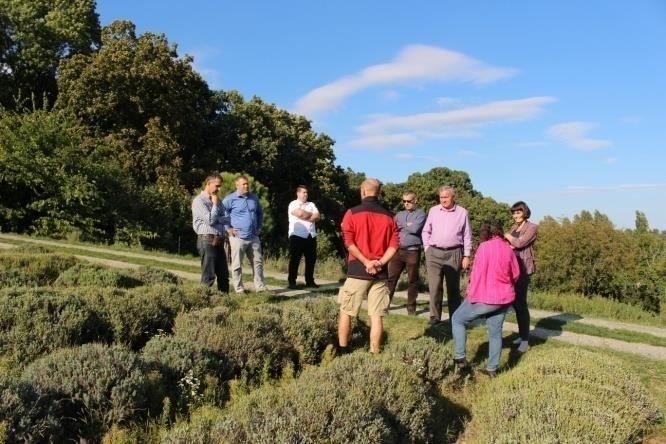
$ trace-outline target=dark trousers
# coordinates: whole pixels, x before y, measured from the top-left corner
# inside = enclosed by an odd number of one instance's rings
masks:
[[[530,315],[527,303],[527,293],[530,280],[530,277],[521,266],[521,272],[519,277],[514,286],[516,297],[513,306],[516,316],[519,329],[520,340],[527,341],[529,337],[530,323]]]
[[[316,259],[316,238],[309,236],[306,239],[295,235],[289,236],[289,253],[290,257],[288,271],[288,284],[295,284],[298,272],[298,268],[303,255],[305,258],[305,281],[307,285],[315,283],[314,278],[314,270]]]
[[[428,281],[430,297],[430,319],[441,320],[442,305],[443,297],[443,286],[446,284],[447,302],[449,317],[452,317],[454,312],[461,305],[460,286],[460,277],[462,266],[463,253],[462,248],[457,248],[450,250],[438,249],[434,247],[429,247],[425,254],[428,274]]]
[[[388,275],[389,297],[391,301],[393,297],[399,278],[403,270],[406,268],[408,280],[407,299],[407,311],[411,313],[415,311],[418,291],[420,256],[420,250],[415,250],[399,249],[390,261],[388,265]]]
[[[212,246],[212,238],[204,237],[199,236],[197,240],[197,247],[201,260],[201,268],[202,272],[201,281],[202,285],[211,286],[217,280],[217,286],[218,290],[225,293],[229,293],[229,277],[226,253],[223,247],[223,243],[221,240],[218,246]]]

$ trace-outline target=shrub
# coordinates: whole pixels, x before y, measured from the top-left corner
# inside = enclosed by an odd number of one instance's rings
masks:
[[[0,420],[5,426],[5,439],[0,442],[7,443],[40,442],[53,442],[64,441],[69,425],[62,404],[52,392],[41,392],[29,384],[9,380],[2,378],[0,382]]]
[[[203,344],[213,343],[213,339],[220,327],[228,318],[232,310],[224,305],[187,312],[182,312],[177,315],[174,324],[174,335],[185,338],[193,342],[197,342]]]
[[[269,313],[251,308],[246,311],[233,311],[229,313],[227,307],[198,313],[191,313],[181,319],[175,331],[175,335],[200,343],[214,351],[219,356],[227,357],[232,363],[235,375],[252,383],[257,383],[266,378],[280,376],[283,367],[294,360],[295,352],[285,337],[280,324],[280,316],[276,313]],[[198,327],[195,319],[217,319],[221,322],[201,322]]]
[[[468,442],[593,442],[623,443],[636,441],[649,425],[660,417],[659,411],[636,377],[627,370],[618,360],[602,354],[576,349],[564,348],[560,350],[533,351],[521,362],[519,367],[498,377],[475,402],[473,408],[473,419],[468,428]]]
[[[215,401],[221,398],[224,394],[215,392],[220,388],[220,381],[229,379],[233,371],[228,360],[219,357],[201,345],[182,338],[161,335],[152,338],[146,345],[142,352],[142,358],[149,368],[157,370],[165,377],[165,382],[169,391],[168,395],[176,402],[178,410],[182,411],[190,405],[195,405],[202,401],[207,400]]]
[[[20,288],[0,290],[0,353],[5,355],[17,363],[26,363],[43,354],[48,353],[58,348],[82,344],[88,342],[110,339],[109,327],[92,308],[90,308],[83,297],[73,292],[60,292],[54,289],[38,288]]]
[[[178,285],[183,284],[180,278],[172,273],[159,268],[149,267],[141,267],[131,271],[130,275],[139,281],[143,285],[167,284]]]
[[[60,273],[76,264],[77,260],[72,256],[52,253],[44,254],[29,254],[20,252],[16,253],[10,251],[0,253],[0,288],[19,286],[28,286],[33,287],[50,285],[56,280]]]
[[[426,442],[433,439],[431,431],[435,420],[434,409],[435,402],[425,385],[413,374],[413,370],[399,363],[381,359],[365,354],[354,354],[336,360],[327,367],[306,369],[299,378],[284,386],[263,386],[230,406],[225,417],[214,417],[202,422],[194,415],[190,425],[176,427],[165,442],[192,442],[194,437],[208,436],[211,442],[311,442],[334,443],[361,442]]]
[[[416,375],[425,381],[437,384],[443,381],[447,376],[453,372],[453,351],[450,345],[446,346],[431,337],[421,337],[416,339],[388,344],[384,356],[391,358],[396,359],[412,368]]]
[[[75,419],[81,436],[99,440],[102,432],[115,423],[121,424],[135,422],[145,413],[149,383],[143,372],[142,364],[137,355],[125,349],[97,344],[87,344],[80,347],[59,350],[34,362],[27,367],[22,377],[23,382],[33,385],[38,390],[56,393],[59,400],[70,403],[67,416]]]
[[[61,273],[53,285],[69,287],[87,286],[100,287],[132,288],[143,284],[140,280],[123,271],[115,270],[92,264],[77,264]]]

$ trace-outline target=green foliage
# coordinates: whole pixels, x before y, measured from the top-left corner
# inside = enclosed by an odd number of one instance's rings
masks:
[[[149,267],[141,267],[131,271],[130,275],[142,283],[142,285],[168,284],[177,285],[181,285],[182,281],[179,277],[170,272],[163,269],[147,266]]]
[[[30,384],[23,382],[4,379],[0,380],[0,420],[4,425],[5,439],[0,442],[7,443],[44,442],[53,442],[64,441],[67,437],[69,422],[64,410],[62,401],[58,399],[57,393],[52,391],[40,391]]]
[[[142,351],[142,358],[149,368],[156,369],[164,376],[168,394],[173,400],[179,411],[184,411],[200,402],[208,400],[213,402],[221,400],[225,393],[219,393],[221,387],[220,382],[230,378],[233,370],[229,362],[199,344],[177,337],[159,335],[152,338],[146,345]]]
[[[20,365],[59,348],[95,341],[110,339],[109,327],[95,310],[88,306],[84,297],[75,293],[65,293],[43,288],[34,289],[27,288],[0,290],[0,353],[13,362]]]
[[[413,373],[413,369],[396,362],[374,358],[366,354],[356,354],[337,359],[327,367],[307,369],[297,380],[283,386],[263,386],[230,406],[225,417],[214,411],[204,410],[200,419],[198,412],[194,413],[190,424],[177,425],[164,439],[169,443],[202,442],[311,442],[334,443],[361,442],[427,442],[433,439],[432,428],[437,419],[434,414],[435,403],[427,388]]]
[[[4,288],[18,286],[25,286],[34,287],[48,285],[52,284],[63,271],[75,265],[78,261],[72,256],[52,253],[44,254],[37,254],[16,252],[10,251],[0,253],[0,288]]]
[[[184,338],[199,343],[212,350],[219,356],[229,359],[233,366],[235,376],[252,384],[280,376],[283,368],[294,361],[295,351],[287,340],[281,326],[278,312],[266,309],[258,311],[252,309],[228,312],[228,309],[214,309],[180,315],[174,330],[176,337]],[[213,322],[206,322],[207,318]]]
[[[638,441],[642,433],[661,416],[654,402],[635,376],[624,367],[621,362],[606,355],[577,349],[568,348],[559,350],[547,350],[530,352],[517,368],[500,376],[482,392],[473,407],[472,422],[467,426],[468,434],[466,442],[560,442],[564,443],[583,442],[624,443]]]
[[[47,101],[43,104],[54,103],[56,95],[56,71],[60,61],[75,54],[88,53],[99,43],[100,29],[98,17],[95,11],[95,0],[0,0],[0,63],[6,64],[9,69],[0,69],[0,106],[11,108],[17,105],[16,99],[25,99],[35,95],[33,106],[42,107],[42,99]]]
[[[145,413],[147,396],[150,386],[141,362],[137,355],[120,347],[109,347],[99,344],[87,344],[77,348],[63,349],[42,358],[28,366],[22,376],[22,380],[40,390],[56,393],[57,399],[70,404],[67,413],[68,417],[75,418],[81,436],[85,438],[96,438],[113,424],[126,424],[140,420]]]
[[[599,212],[591,213],[583,211],[571,221],[565,219],[560,223],[551,218],[544,219],[539,225],[539,240],[536,245],[537,271],[533,277],[533,286],[538,289],[551,291],[581,293],[588,296],[597,295],[640,306],[657,314],[660,310],[661,301],[666,300],[666,236],[643,231],[620,231],[615,229],[607,217]]]
[[[140,281],[123,272],[96,265],[88,264],[77,264],[62,272],[54,283],[55,286],[74,287],[82,286],[105,287],[132,288],[141,285]]]
[[[415,374],[425,381],[435,384],[441,383],[453,370],[453,352],[451,346],[445,346],[433,338],[427,337],[422,337],[415,339],[401,342],[389,343],[384,354],[393,359],[395,359],[411,367]]]

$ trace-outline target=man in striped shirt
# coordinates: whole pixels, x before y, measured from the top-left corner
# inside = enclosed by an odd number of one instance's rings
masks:
[[[203,191],[195,197],[192,203],[193,228],[197,236],[197,248],[201,258],[201,268],[202,272],[201,281],[202,285],[211,286],[217,280],[217,287],[220,292],[229,293],[229,280],[226,255],[223,247],[224,243],[225,223],[224,210],[217,195],[222,183],[222,177],[217,174],[211,174],[205,180]]]

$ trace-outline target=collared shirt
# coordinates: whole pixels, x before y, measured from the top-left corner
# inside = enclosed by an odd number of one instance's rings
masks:
[[[296,199],[289,204],[288,209],[288,218],[289,224],[288,235],[290,236],[295,235],[303,238],[307,238],[312,235],[313,239],[316,236],[315,223],[298,218],[292,214],[295,209],[300,209],[313,214],[318,214],[319,212],[315,204],[309,201],[303,202],[298,199]]]
[[[211,234],[212,235],[225,235],[225,213],[220,202],[214,206],[208,194],[204,191],[195,197],[192,203],[193,229],[199,235]]]
[[[461,245],[463,246],[464,256],[469,257],[471,252],[472,242],[471,227],[467,210],[459,205],[454,204],[452,208],[447,210],[441,205],[436,205],[430,209],[422,232],[422,239],[425,250],[431,246],[442,248],[449,248]]]
[[[425,212],[422,209],[418,208],[411,211],[404,210],[397,213],[395,217],[396,224],[399,231],[400,248],[406,248],[419,249],[422,244],[421,234],[426,218]]]
[[[467,300],[471,303],[480,303],[496,305],[502,305],[512,303],[515,299],[514,285],[520,274],[520,269],[516,256],[507,241],[500,237],[496,236],[480,244],[476,252],[470,278],[470,282],[467,288]]]
[[[370,260],[380,259],[389,247],[399,248],[399,239],[397,229],[392,213],[381,206],[378,201],[377,197],[371,196],[363,199],[361,204],[348,210],[344,216],[341,225],[344,243],[347,248],[351,245],[355,245],[364,256]],[[377,274],[373,275],[368,274],[360,260],[359,260],[349,252],[347,272],[349,277],[367,280],[375,280],[388,279],[387,267],[383,267]]]
[[[250,239],[258,235],[263,223],[263,211],[258,198],[255,193],[250,193],[242,195],[235,191],[226,196],[221,203],[225,211],[226,220],[225,229],[234,228],[238,230],[237,236],[243,239]]]

